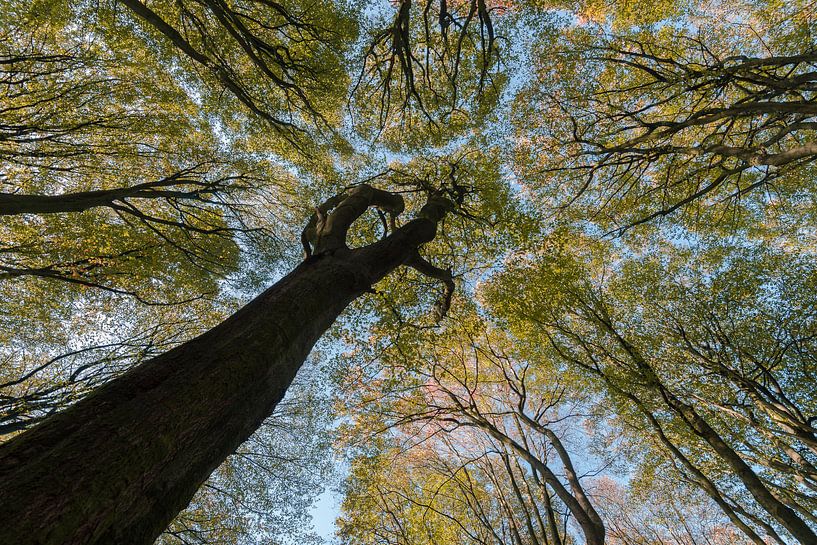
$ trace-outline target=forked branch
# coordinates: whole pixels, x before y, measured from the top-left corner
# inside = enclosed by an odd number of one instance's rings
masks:
[[[341,194],[329,198],[316,208],[301,234],[301,240],[306,258],[329,253],[348,248],[346,240],[351,224],[371,207],[378,209],[385,228],[396,231],[396,218],[403,212],[405,205],[403,198],[398,194],[374,188],[367,184],[359,184]],[[416,247],[404,264],[426,276],[442,282],[444,286],[443,297],[435,304],[434,314],[437,321],[442,319],[450,307],[455,287],[454,279],[451,269],[442,269],[432,264],[421,256]],[[426,219],[437,225],[454,206],[449,199],[436,192],[432,192],[418,214],[418,219]],[[389,214],[389,222],[385,218],[385,214]]]
[[[301,241],[307,258],[315,254],[320,254],[348,247],[346,241],[348,231],[354,221],[360,217],[368,208],[375,207],[389,214],[394,219],[403,211],[405,206],[403,198],[397,194],[374,188],[366,184],[362,184],[353,187],[342,194],[331,197],[318,206],[302,232]]]

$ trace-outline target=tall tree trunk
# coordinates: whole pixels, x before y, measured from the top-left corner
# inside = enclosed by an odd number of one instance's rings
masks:
[[[541,460],[525,447],[486,420],[472,417],[468,415],[472,424],[484,430],[492,437],[515,452],[533,468],[541,474],[545,481],[564,504],[574,517],[581,528],[587,545],[604,545],[606,532],[603,522],[593,508],[590,506],[591,511],[586,510],[583,502],[578,499],[562,483],[553,471]]]
[[[217,466],[257,429],[279,402],[316,341],[350,302],[395,268],[416,258],[418,246],[435,238],[437,222],[445,212],[438,202],[383,240],[363,248],[351,250],[343,244],[307,258],[295,270],[212,330],[131,370],[69,408],[0,446],[0,530],[4,542],[19,544],[151,544]],[[355,191],[337,207],[346,217],[343,232],[359,214],[347,216],[350,206],[358,206],[360,213],[372,204],[383,207],[370,193]]]

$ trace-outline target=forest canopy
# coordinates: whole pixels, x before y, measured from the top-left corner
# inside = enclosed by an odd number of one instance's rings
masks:
[[[639,0],[392,0],[0,0],[0,474],[3,448],[129,373],[252,311],[251,298],[327,256],[366,255],[369,273],[382,260],[376,252],[407,239],[413,245],[340,305],[297,376],[251,437],[227,457],[157,539],[160,544],[322,543],[308,521],[319,495],[330,489],[340,502],[335,539],[344,545],[701,545],[814,545],[817,540],[817,4],[810,0],[643,1]],[[312,304],[295,302],[292,317]]]

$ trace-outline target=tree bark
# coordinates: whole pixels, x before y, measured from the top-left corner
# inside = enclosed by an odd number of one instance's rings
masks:
[[[279,402],[316,341],[350,303],[395,268],[411,260],[420,245],[435,238],[437,222],[445,212],[438,202],[383,240],[360,249],[337,248],[310,257],[297,268],[221,324],[206,333],[131,370],[64,411],[0,446],[0,487],[3,506],[0,510],[0,526],[4,542],[20,545],[151,544],[217,466],[257,429]]]

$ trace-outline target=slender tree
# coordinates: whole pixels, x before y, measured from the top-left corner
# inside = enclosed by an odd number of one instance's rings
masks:
[[[350,536],[349,543],[365,543],[372,525],[370,509],[360,496],[376,496],[371,487],[389,498],[402,498],[444,516],[437,524],[461,533],[460,541],[471,543],[555,543],[570,539],[558,520],[574,519],[577,533],[587,544],[602,545],[605,541],[605,524],[595,507],[592,492],[577,463],[589,464],[571,451],[565,438],[582,420],[588,404],[577,395],[568,401],[564,386],[541,371],[536,363],[515,360],[508,352],[508,340],[499,332],[484,330],[480,322],[458,308],[457,325],[451,324],[439,341],[426,337],[415,354],[389,349],[379,380],[357,383],[350,372],[347,389],[350,414],[356,418],[348,437],[358,446],[359,457],[349,481],[349,495],[345,504],[341,532]],[[396,537],[387,543],[424,543],[417,516],[408,510],[393,513],[410,533],[409,539]],[[374,476],[363,474],[370,457],[381,458]],[[380,475],[399,474],[410,471],[405,483]],[[375,509],[387,510],[389,502],[382,498]],[[407,368],[413,370],[411,378],[405,376]]]
[[[494,300],[504,313],[513,306],[516,319],[533,326],[539,349],[588,377],[610,395],[610,401],[638,441],[649,435],[666,466],[703,490],[753,543],[771,539],[778,543],[815,541],[814,421],[813,382],[804,376],[813,372],[814,313],[813,308],[813,256],[793,256],[771,250],[707,248],[702,243],[694,260],[681,251],[665,264],[631,257],[608,267],[595,258],[581,265],[567,254],[581,254],[581,242],[573,238],[572,248],[553,246],[547,262],[521,272],[533,263],[510,267],[505,278],[518,291],[521,273],[541,287],[550,286],[523,302]],[[655,287],[637,295],[625,286],[643,286],[633,276],[649,281]],[[715,272],[724,259],[731,265]]]

